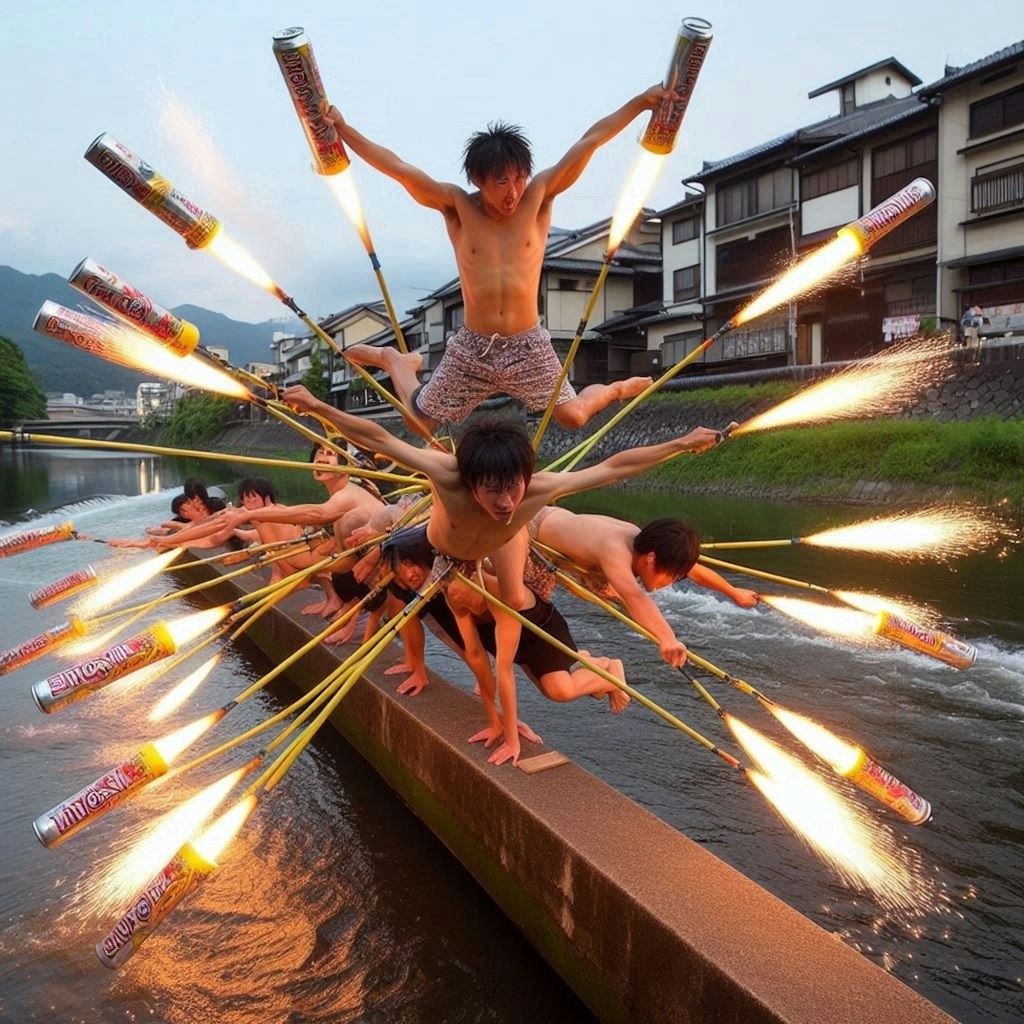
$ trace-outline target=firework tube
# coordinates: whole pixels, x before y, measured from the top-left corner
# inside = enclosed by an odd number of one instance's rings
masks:
[[[157,874],[138,895],[132,905],[96,947],[96,954],[103,965],[112,969],[120,968],[179,903],[194,890],[216,869],[217,865],[203,857],[190,842],[186,842],[162,871]]]
[[[166,625],[158,623],[153,627],[111,647],[94,657],[53,675],[32,685],[32,696],[41,711],[50,713],[78,700],[128,674],[175,654],[177,647]]]
[[[858,756],[851,768],[844,770],[835,769],[842,775],[914,825],[924,824],[930,819],[932,812],[931,804],[916,793],[884,769],[862,749],[858,749]]]
[[[176,189],[143,160],[135,155],[107,132],[96,138],[84,154],[86,160],[96,167],[118,186],[170,227],[183,238],[188,248],[199,249],[207,245],[222,227],[217,219],[203,210]]]
[[[48,848],[56,847],[84,827],[123,802],[137,789],[164,774],[169,766],[153,742],[145,744],[131,759],[118,765],[65,801],[39,817],[33,823],[34,832],[41,843]]]
[[[863,252],[916,213],[933,202],[936,196],[935,186],[927,179],[920,176],[861,217],[838,230],[837,235],[849,234],[854,236]]]
[[[85,589],[92,586],[98,582],[98,574],[92,566],[87,566],[30,593],[29,600],[32,607],[38,610],[56,603]]]
[[[905,618],[886,611],[881,611],[874,629],[876,635],[893,641],[905,647],[929,655],[958,669],[969,669],[975,662],[977,651],[974,646],[938,630],[923,627]]]
[[[11,556],[35,548],[41,547],[48,544],[72,539],[75,535],[72,521],[68,521],[61,524],[47,527],[42,527],[5,536],[0,538],[0,558]]]
[[[678,98],[674,100],[665,100],[653,111],[647,127],[641,140],[641,146],[649,152],[661,155],[670,154],[675,144],[677,135],[703,63],[712,40],[712,25],[702,18],[684,18],[681,24],[671,59],[663,81],[664,87],[675,92]]]
[[[6,674],[35,660],[73,637],[83,636],[86,631],[84,624],[77,618],[72,616],[65,622],[50,629],[17,647],[0,652],[0,675]]]
[[[326,95],[309,40],[302,27],[291,27],[274,34],[272,48],[314,158],[317,173],[325,176],[337,174],[349,168],[350,160],[332,122],[321,113],[320,106]]]
[[[200,333],[195,325],[178,317],[153,301],[136,288],[90,258],[86,258],[79,263],[68,279],[69,284],[114,314],[120,319],[148,335],[177,356],[183,357],[192,353],[199,341]]]
[[[114,364],[137,370],[139,366],[123,356],[110,339],[111,323],[63,306],[46,299],[40,308],[33,324],[33,329],[43,335],[66,343]]]

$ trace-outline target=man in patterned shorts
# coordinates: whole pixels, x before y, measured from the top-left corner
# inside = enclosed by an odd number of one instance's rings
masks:
[[[345,353],[351,361],[387,371],[402,402],[423,427],[465,419],[482,400],[506,392],[534,412],[546,409],[562,369],[547,331],[539,324],[538,291],[546,243],[551,224],[553,199],[579,179],[595,150],[620,132],[641,113],[676,95],[656,84],[592,126],[554,166],[532,177],[532,150],[520,127],[498,122],[470,137],[465,148],[463,167],[469,181],[479,191],[467,192],[457,185],[437,181],[355,130],[333,106],[325,109],[343,141],[372,166],[398,181],[415,201],[442,214],[454,250],[464,298],[465,323],[448,342],[444,356],[428,383],[420,387],[417,376],[422,356],[386,347],[356,346]],[[553,418],[564,427],[578,428],[611,402],[636,396],[651,383],[650,377],[636,377],[614,383],[591,385],[578,395],[566,380],[559,391]]]

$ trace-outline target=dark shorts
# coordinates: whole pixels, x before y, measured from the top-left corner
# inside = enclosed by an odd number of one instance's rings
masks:
[[[422,611],[421,616],[430,618],[460,650],[465,647],[454,615],[442,594],[437,594],[427,602]],[[415,598],[416,592],[402,587],[397,583],[393,581],[388,587],[388,591],[406,605]]]
[[[356,580],[352,571],[332,574],[332,583],[339,599],[345,604],[360,599],[370,592],[370,587]]]
[[[523,626],[517,651],[514,659],[515,663],[530,671],[538,680],[552,672],[569,671],[578,659],[565,654]],[[535,606],[520,613],[527,619],[575,651],[576,645],[565,619],[553,604],[538,598]],[[478,624],[479,633],[484,647],[492,655],[496,654],[495,623]]]

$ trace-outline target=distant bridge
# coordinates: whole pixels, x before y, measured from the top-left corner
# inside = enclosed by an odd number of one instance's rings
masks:
[[[130,431],[138,427],[139,420],[135,417],[108,415],[91,415],[66,419],[30,420],[23,421],[18,427],[24,433],[53,435],[64,437],[74,437],[110,441],[120,440]]]

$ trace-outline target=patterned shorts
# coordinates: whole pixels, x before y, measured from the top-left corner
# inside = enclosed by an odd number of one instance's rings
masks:
[[[423,415],[437,422],[456,422],[464,419],[484,400],[497,394],[508,394],[534,412],[547,408],[561,370],[561,365],[553,349],[549,332],[539,326],[512,336],[481,336],[464,326],[449,340],[441,362],[428,382],[415,392],[412,405]],[[571,401],[577,394],[566,379],[559,391],[557,405]]]

